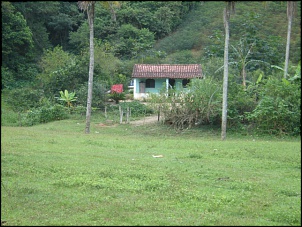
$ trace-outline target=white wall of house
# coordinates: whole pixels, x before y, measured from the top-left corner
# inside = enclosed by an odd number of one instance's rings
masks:
[[[170,86],[169,85],[169,79],[167,78],[163,78],[155,79],[155,86],[156,87],[152,88],[145,87],[144,92],[141,92],[140,89],[140,84],[141,82],[145,82],[147,80],[144,78],[134,78],[133,91],[133,95],[134,99],[138,100],[142,100],[143,99],[148,98],[149,94],[151,93],[155,94],[160,92],[160,91],[164,86],[166,89],[166,91],[167,93]],[[175,79],[175,87],[180,89],[182,86],[182,79]]]

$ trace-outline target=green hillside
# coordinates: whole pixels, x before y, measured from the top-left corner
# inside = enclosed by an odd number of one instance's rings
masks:
[[[211,46],[218,45],[221,50],[219,57],[222,57],[223,52],[224,38],[223,15],[224,2],[209,1],[198,4],[196,9],[190,12],[184,19],[181,25],[173,33],[157,42],[155,46],[157,50],[165,51],[169,54],[174,54],[180,51],[190,50],[193,56],[203,57]],[[236,44],[239,39],[251,34],[256,38],[260,39],[270,45],[276,40],[278,40],[280,49],[278,47],[278,56],[282,57],[285,53],[285,48],[287,33],[286,2],[275,2],[245,1],[243,2],[236,2],[235,10],[235,14],[231,16],[230,27],[230,44]],[[291,51],[290,58],[292,62],[297,63],[301,59],[301,2],[298,2],[295,16],[292,24],[291,43]]]

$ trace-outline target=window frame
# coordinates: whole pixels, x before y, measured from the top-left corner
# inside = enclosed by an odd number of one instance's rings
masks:
[[[146,79],[145,85],[146,83],[145,87],[148,88],[155,88],[155,79]]]

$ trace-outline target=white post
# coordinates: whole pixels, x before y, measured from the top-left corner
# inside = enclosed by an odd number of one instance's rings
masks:
[[[120,124],[122,124],[123,120],[123,111],[120,105],[119,105],[120,119]]]
[[[169,83],[169,78],[167,78],[166,81],[166,95],[168,95]]]
[[[136,94],[137,87],[137,83],[139,81],[135,78],[133,81],[134,85],[133,83],[133,98],[136,99],[137,97],[137,92]]]

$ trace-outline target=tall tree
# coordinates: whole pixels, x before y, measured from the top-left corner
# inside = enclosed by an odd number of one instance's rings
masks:
[[[229,38],[229,22],[231,13],[233,13],[235,9],[235,2],[233,1],[227,1],[224,9],[223,16],[225,32],[225,39],[224,58],[224,67],[223,86],[223,95],[222,114],[221,133],[221,139],[225,141],[226,135],[227,115],[227,99],[228,79],[228,58]]]
[[[287,1],[287,10],[288,26],[287,35],[286,52],[285,61],[284,74],[284,78],[286,78],[287,77],[288,67],[289,60],[290,44],[291,29],[292,25],[292,21],[294,13],[295,8],[296,6],[296,2],[292,1]]]
[[[90,49],[89,47],[90,53],[89,73],[88,84],[88,92],[87,101],[86,118],[86,122],[85,133],[90,133],[90,127],[91,113],[92,95],[93,81],[94,61],[94,45],[93,41],[94,37],[94,15],[95,1],[80,1],[79,0],[78,5],[80,9],[87,12],[88,19],[89,25],[90,39],[89,37],[90,43]]]
[[[78,5],[80,9],[87,12],[89,27],[89,34],[90,32],[89,39],[90,46],[89,48],[90,56],[88,85],[87,108],[86,113],[86,120],[85,133],[90,133],[91,108],[92,102],[93,79],[94,67],[94,23],[95,9],[95,5],[96,1],[80,1],[79,0]],[[108,8],[110,6],[111,10],[115,6],[119,6],[119,2],[115,1],[105,1],[107,2],[102,2],[103,5]],[[113,20],[115,19],[113,16]]]

